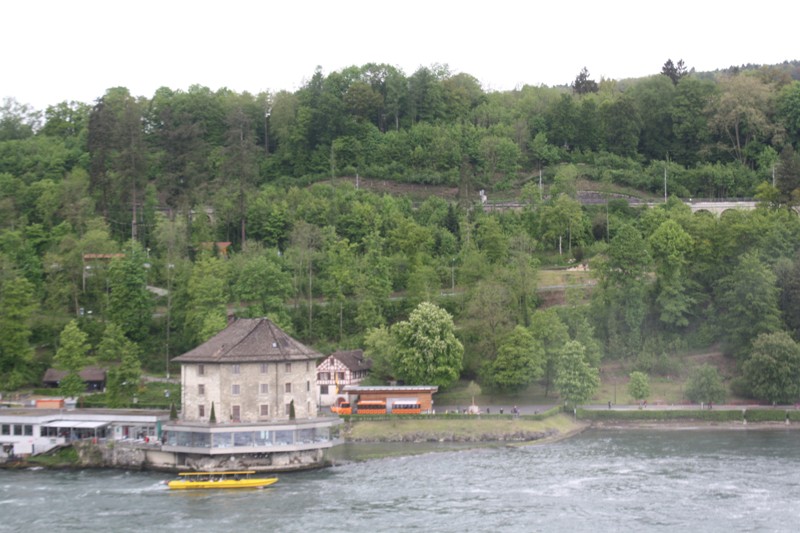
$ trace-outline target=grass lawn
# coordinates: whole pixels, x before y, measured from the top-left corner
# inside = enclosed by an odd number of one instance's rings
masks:
[[[653,405],[664,404],[668,405],[685,403],[683,381],[670,379],[656,376],[650,376],[650,389],[651,393],[648,399],[648,403]],[[605,403],[609,401],[621,405],[635,404],[639,403],[628,394],[628,376],[611,377],[601,382],[601,386],[594,398],[595,403]]]
[[[435,395],[434,400],[437,405],[465,407],[474,403],[479,406],[496,405],[552,405],[559,402],[558,397],[554,390],[550,390],[547,397],[544,393],[544,387],[538,383],[532,385],[524,391],[514,394],[495,394],[483,393],[479,384],[473,381],[462,381],[446,390]]]
[[[523,418],[511,419],[507,418],[465,415],[454,419],[439,419],[435,418],[425,419],[396,419],[384,421],[358,421],[353,424],[348,434],[348,440],[379,441],[398,441],[414,439],[425,440],[485,440],[490,435],[500,436],[527,433],[551,433],[556,432],[563,435],[579,427],[571,417],[560,414],[541,420],[527,420]]]

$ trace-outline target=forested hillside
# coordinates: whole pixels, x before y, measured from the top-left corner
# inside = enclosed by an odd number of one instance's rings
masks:
[[[621,359],[647,374],[680,374],[680,354],[720,342],[736,364],[734,392],[770,401],[795,401],[800,395],[800,312],[795,295],[800,289],[800,223],[795,209],[800,200],[800,62],[698,74],[668,60],[657,75],[635,80],[593,80],[584,68],[570,87],[526,87],[506,92],[486,92],[472,76],[435,65],[407,75],[388,65],[370,64],[324,75],[318,69],[298,91],[254,95],[194,86],[185,91],[160,88],[153,96],[134,96],[125,87],[110,88],[94,102],[60,102],[41,112],[8,98],[0,111],[0,391],[38,383],[45,368],[54,364],[73,373],[90,362],[115,368],[111,386],[120,396],[140,368],[163,373],[169,360],[224,328],[228,316],[267,316],[320,351],[365,346],[375,361],[375,379],[416,376],[409,365],[427,323],[451,332],[437,383],[446,386],[459,376],[475,379],[489,390],[513,391],[539,380],[564,392],[570,375],[591,387],[592,372],[603,359]],[[567,291],[566,305],[543,308],[537,285],[541,267],[561,267],[588,263],[592,290]],[[379,194],[357,186],[366,177],[372,182],[446,186],[457,192],[452,198]],[[761,201],[758,210],[696,215],[680,199],[746,197]],[[519,210],[493,211],[482,208],[480,190],[519,203]],[[658,208],[634,207],[626,197],[660,198]],[[599,203],[581,203],[584,189],[591,189]]]

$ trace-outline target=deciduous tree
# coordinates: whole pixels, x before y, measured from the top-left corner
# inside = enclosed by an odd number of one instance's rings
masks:
[[[702,402],[707,403],[711,402],[718,403],[724,401],[726,394],[726,389],[716,368],[708,364],[705,364],[700,367],[696,368],[690,375],[686,383],[685,393],[687,398],[694,403],[698,403]]]
[[[720,321],[731,349],[739,355],[744,355],[751,342],[762,333],[771,333],[781,329],[780,314],[778,304],[778,291],[775,275],[769,267],[762,263],[757,254],[750,252],[743,255],[730,275],[723,278],[719,281],[717,297],[717,306],[720,317]]]
[[[452,317],[448,312],[429,302],[423,302],[409,315],[409,319],[396,324],[390,329],[398,349],[392,361],[396,376],[409,385],[434,385],[445,388],[455,382],[459,377],[463,362],[463,347],[460,341],[455,337]]]
[[[628,385],[628,392],[631,397],[638,401],[642,401],[649,397],[650,393],[650,384],[648,375],[642,372],[635,371],[630,374]]]
[[[6,277],[2,271],[3,257],[0,253],[0,332],[0,386],[4,389],[14,389],[28,382],[33,378],[31,364],[33,356],[33,348],[29,343],[31,334],[30,320],[37,306],[34,296],[34,285],[23,277]]]
[[[481,384],[488,390],[504,392],[517,392],[524,389],[543,374],[544,352],[542,342],[535,339],[527,329],[521,326],[517,326],[501,341],[496,359],[486,363],[483,368]]]
[[[586,359],[584,347],[578,341],[568,341],[564,346],[558,364],[556,383],[556,387],[560,394],[567,404],[575,406],[585,403],[593,396],[600,384],[599,371],[590,365]]]
[[[792,403],[797,401],[800,396],[800,347],[784,330],[773,333],[761,334],[753,342],[748,357],[743,366],[742,372],[748,382],[751,392],[755,398],[775,403]]]
[[[77,321],[73,319],[65,326],[60,335],[58,348],[55,355],[54,360],[58,368],[67,371],[67,376],[61,380],[60,387],[61,393],[67,397],[76,397],[85,390],[85,385],[78,374],[89,362],[88,356],[90,348],[88,341],[88,335],[79,328]]]

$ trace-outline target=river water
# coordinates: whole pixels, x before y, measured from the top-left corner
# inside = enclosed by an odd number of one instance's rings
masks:
[[[379,453],[409,451],[406,445],[350,445],[337,450],[336,466],[316,471],[281,475],[278,484],[262,490],[171,492],[162,484],[165,474],[100,470],[68,471],[0,471],[0,531],[85,531],[142,532],[156,531],[383,532],[406,531],[442,532],[719,531],[797,531],[800,527],[800,432],[773,430],[712,431],[702,430],[591,430],[570,439],[551,444],[447,450],[358,461],[351,459]]]

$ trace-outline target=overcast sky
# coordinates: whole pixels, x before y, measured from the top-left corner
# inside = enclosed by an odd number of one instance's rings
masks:
[[[465,72],[477,78],[486,90],[507,90],[524,85],[557,85],[570,83],[586,65],[593,79],[639,77],[658,73],[666,58],[683,59],[688,67],[702,71],[749,63],[772,64],[800,58],[797,30],[800,2],[773,0],[746,3],[675,0],[663,3],[640,0],[415,1],[342,0],[226,1],[141,0],[126,2],[114,0],[6,0],[0,9],[3,22],[0,31],[0,97],[8,96],[41,109],[68,99],[91,103],[111,87],[126,86],[134,95],[150,97],[161,86],[184,90],[193,84],[253,92],[299,89],[319,65],[325,74],[350,66],[372,62],[392,64],[410,75],[419,67],[446,63],[454,73]]]

